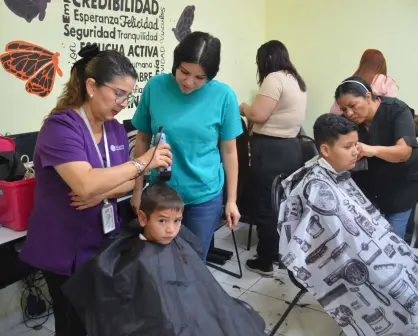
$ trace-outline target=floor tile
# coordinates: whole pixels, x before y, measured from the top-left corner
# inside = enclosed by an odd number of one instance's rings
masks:
[[[235,285],[226,284],[226,283],[219,282],[219,283],[223,288],[231,297],[236,298],[240,297],[246,290],[239,287]]]
[[[240,248],[247,249],[248,242],[249,226],[248,224],[244,223],[243,222],[240,226],[235,229],[234,230],[235,237],[237,242],[237,244]],[[257,245],[258,241],[257,233],[256,232],[255,227],[253,227],[253,230],[251,242],[251,246],[253,246]],[[233,242],[232,232],[229,232],[221,238],[226,239],[232,242]]]
[[[230,232],[230,229],[228,227],[224,226],[222,227],[215,232],[215,241],[218,238],[222,238]]]
[[[331,317],[324,313],[314,310],[306,308],[295,307],[291,312],[286,320],[278,331],[277,335],[290,336],[338,336],[341,330]],[[263,318],[266,324],[266,329],[271,330],[278,321],[287,308],[289,306],[284,301],[249,291],[246,291],[240,298],[252,306]]]
[[[223,238],[226,234],[230,233],[231,230],[225,225],[215,231],[215,239],[219,238]],[[245,223],[241,222],[240,221],[234,229],[235,230],[237,230],[243,226],[248,225]],[[224,223],[226,224],[225,220]]]
[[[32,330],[27,333],[22,335],[23,336],[54,336],[55,334],[55,333],[50,331],[50,330],[43,328],[45,329],[39,330],[41,331]]]
[[[221,238],[217,239],[216,239],[214,244],[215,248],[217,248],[222,249],[230,251],[234,253],[234,255],[236,254],[235,249],[233,242],[227,239]],[[238,253],[240,253],[244,252],[244,248],[242,248],[238,246]]]
[[[278,334],[285,336],[339,336],[342,332],[341,328],[337,324],[328,314],[307,308],[303,308],[295,307],[289,315],[285,324],[279,329]]]
[[[299,290],[291,281],[286,271],[284,273],[276,271],[274,277],[275,278],[262,278],[255,284],[249,289],[250,291],[286,301],[290,303],[299,291]],[[301,299],[298,305],[309,305],[310,308],[323,312],[323,310],[316,299],[309,293],[306,293]]]
[[[265,329],[271,330],[280,318],[281,314],[286,310],[287,304],[283,301],[277,299],[253,292],[247,291],[239,298],[244,301],[245,301],[254,309],[258,312],[265,321]]]
[[[243,252],[239,253],[239,255],[241,262],[245,264],[245,263],[248,259],[252,259],[256,257],[257,255],[256,246],[252,246],[250,250],[244,250]],[[233,260],[237,259],[237,257],[235,254],[232,259]]]
[[[43,327],[41,330],[35,330],[27,328],[24,324],[21,325],[6,332],[4,336],[49,336],[52,334],[51,330],[47,330],[49,329]]]
[[[51,331],[52,332],[56,331],[55,330],[55,320],[54,315],[50,315],[47,321],[45,322],[44,327]]]
[[[255,273],[251,272],[245,268],[245,261],[241,259],[241,266],[243,274],[243,278],[239,279],[224,273],[220,271],[213,272],[213,275],[217,281],[228,284],[237,286],[243,289],[248,289],[254,285],[258,281],[261,279],[261,276]],[[228,262],[222,267],[232,272],[239,273],[239,268],[237,260],[234,259]]]

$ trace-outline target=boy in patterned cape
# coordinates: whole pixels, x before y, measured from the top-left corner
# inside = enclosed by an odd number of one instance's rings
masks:
[[[410,247],[400,238],[392,232],[389,224],[365,196],[351,178],[349,171],[355,167],[359,153],[357,147],[358,137],[356,125],[343,117],[326,113],[317,119],[314,126],[314,139],[320,155],[309,161],[299,170],[282,182],[284,191],[280,206],[278,222],[278,229],[280,236],[279,252],[282,262],[319,302],[324,309],[338,324],[348,336],[378,335],[383,336],[418,335],[418,258]]]

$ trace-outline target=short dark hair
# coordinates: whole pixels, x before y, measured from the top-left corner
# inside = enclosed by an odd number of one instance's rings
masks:
[[[366,92],[370,92],[374,101],[375,99],[371,86],[362,78],[357,76],[353,76],[344,80],[337,88],[335,92],[335,100],[337,101],[342,95],[350,94],[356,97],[362,97],[366,98]]]
[[[144,212],[148,219],[154,211],[161,210],[173,209],[177,211],[182,211],[184,208],[184,203],[179,194],[175,190],[170,187],[164,182],[157,182],[152,184],[145,188],[142,194],[140,209]]]
[[[326,144],[333,145],[335,141],[339,139],[341,135],[345,135],[354,131],[357,131],[358,129],[356,124],[342,116],[337,115],[329,113],[324,114],[317,118],[313,127],[314,138],[316,146],[319,149],[322,144]]]
[[[290,60],[289,52],[286,47],[282,42],[276,40],[272,40],[265,43],[258,49],[256,59],[257,66],[258,72],[258,84],[261,85],[266,77],[271,73],[281,71],[285,71],[291,75],[297,80],[299,87],[302,92],[307,92],[306,84],[302,77],[299,74],[295,67]]]
[[[176,71],[182,62],[198,64],[203,68],[208,79],[211,80],[216,77],[219,70],[220,62],[221,44],[220,40],[205,32],[192,32],[185,37],[177,46],[174,51],[174,58],[172,70],[172,74],[175,76]]]

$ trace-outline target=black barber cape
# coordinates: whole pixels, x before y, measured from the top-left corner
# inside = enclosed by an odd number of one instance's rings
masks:
[[[129,228],[113,239],[102,252],[82,266],[62,288],[85,324],[89,336],[176,336],[253,336],[264,335],[264,321],[255,311],[241,301],[231,298],[216,281],[201,259],[201,249],[196,237],[183,226],[179,234],[168,246],[139,239],[140,231],[138,221],[129,223]]]

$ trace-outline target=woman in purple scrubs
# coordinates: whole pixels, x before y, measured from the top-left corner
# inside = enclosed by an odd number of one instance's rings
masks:
[[[34,162],[36,174],[35,205],[30,219],[27,239],[21,254],[21,259],[31,265],[43,271],[53,302],[56,332],[56,336],[85,336],[86,332],[80,320],[61,291],[61,287],[79,266],[98,252],[107,234],[119,228],[116,199],[133,189],[136,178],[146,169],[172,165],[171,154],[167,143],[151,149],[139,158],[130,161],[127,136],[125,130],[114,117],[129,104],[137,77],[134,67],[126,57],[115,51],[99,51],[97,45],[84,47],[79,54],[82,58],[73,65],[70,78],[58,100],[57,105],[47,117],[39,133],[34,155]]]

